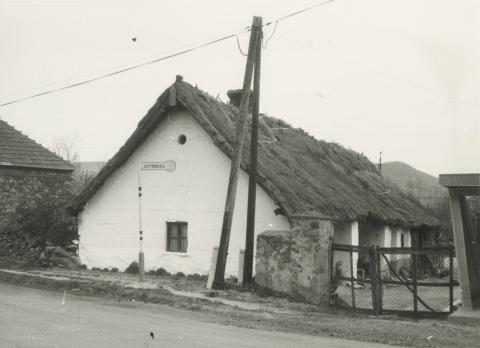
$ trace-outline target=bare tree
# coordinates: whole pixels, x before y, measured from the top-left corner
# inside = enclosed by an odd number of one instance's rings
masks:
[[[71,162],[75,162],[79,160],[79,155],[76,149],[78,141],[77,136],[75,135],[68,137],[57,137],[53,138],[53,142],[52,149],[57,155],[61,157],[65,160]]]

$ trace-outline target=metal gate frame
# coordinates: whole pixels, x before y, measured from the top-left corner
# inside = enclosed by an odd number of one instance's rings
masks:
[[[454,310],[453,287],[458,286],[458,282],[453,278],[453,259],[455,251],[453,245],[447,246],[424,247],[420,248],[408,247],[385,248],[376,246],[359,246],[340,244],[334,244],[331,240],[329,251],[330,289],[329,290],[329,305],[332,305],[332,297],[333,293],[331,285],[339,281],[350,281],[352,303],[351,307],[355,311],[358,309],[355,304],[355,289],[354,284],[359,281],[371,284],[373,312],[377,315],[383,314],[384,312],[393,313],[408,313],[412,312],[415,316],[425,314],[451,314]],[[449,260],[449,277],[448,282],[431,282],[418,280],[418,264],[417,260],[420,255],[437,255],[440,254],[448,254]],[[383,307],[383,284],[403,285],[413,294],[413,311],[385,309]],[[417,286],[444,287],[449,287],[449,312],[438,312],[434,310],[418,296]],[[409,254],[412,258],[412,264],[411,281],[395,271],[384,254]],[[370,278],[358,278],[353,272],[353,253],[365,252],[370,254]],[[349,252],[350,268],[350,277],[336,275],[333,263],[335,250],[345,252]],[[384,258],[388,267],[397,280],[390,280],[382,279],[381,270],[381,258]],[[418,302],[419,302],[430,311],[423,311],[418,309]]]

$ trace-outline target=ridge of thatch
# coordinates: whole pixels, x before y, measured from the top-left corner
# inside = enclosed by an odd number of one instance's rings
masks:
[[[400,189],[383,178],[374,164],[364,156],[334,143],[317,140],[300,129],[296,129],[281,120],[262,115],[259,127],[258,170],[258,183],[281,209],[289,219],[307,211],[314,211],[330,217],[335,220],[356,220],[370,219],[387,224],[413,227],[428,226],[436,226],[441,224],[416,202],[402,193]],[[78,213],[89,199],[115,170],[123,164],[134,151],[148,136],[164,118],[169,107],[169,93],[175,93],[177,107],[185,108],[209,135],[217,147],[228,156],[232,157],[235,140],[235,127],[238,109],[219,101],[197,88],[183,81],[177,81],[158,98],[156,103],[139,123],[137,128],[124,145],[77,198],[69,208],[72,213]],[[243,147],[242,168],[248,172],[250,140],[248,129]]]

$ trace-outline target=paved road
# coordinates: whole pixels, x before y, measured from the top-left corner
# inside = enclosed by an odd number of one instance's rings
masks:
[[[198,321],[178,314],[152,312],[139,305],[122,306],[99,299],[66,296],[62,305],[63,294],[24,288],[0,283],[0,347],[149,347],[270,347],[383,347],[385,346],[338,339],[250,329],[226,326]],[[150,332],[154,332],[154,340],[150,336]]]

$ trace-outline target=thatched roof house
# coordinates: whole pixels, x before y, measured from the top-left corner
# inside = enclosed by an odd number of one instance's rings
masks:
[[[316,211],[328,216],[335,220],[363,220],[367,218],[381,223],[408,227],[435,226],[440,223],[427,212],[415,201],[405,195],[394,185],[383,178],[374,164],[364,156],[337,144],[315,139],[303,130],[294,128],[281,120],[263,115],[260,120],[259,134],[258,171],[259,184],[271,197],[289,219],[306,211]],[[178,78],[174,84],[161,95],[153,106],[138,124],[137,128],[119,151],[105,166],[91,183],[76,199],[69,209],[74,214],[78,213],[115,170],[119,168],[167,115],[170,108],[174,107],[188,110],[222,152],[231,158],[235,137],[235,127],[238,111],[236,107],[222,102]],[[249,135],[244,144],[244,154],[241,166],[247,171],[249,164]]]

